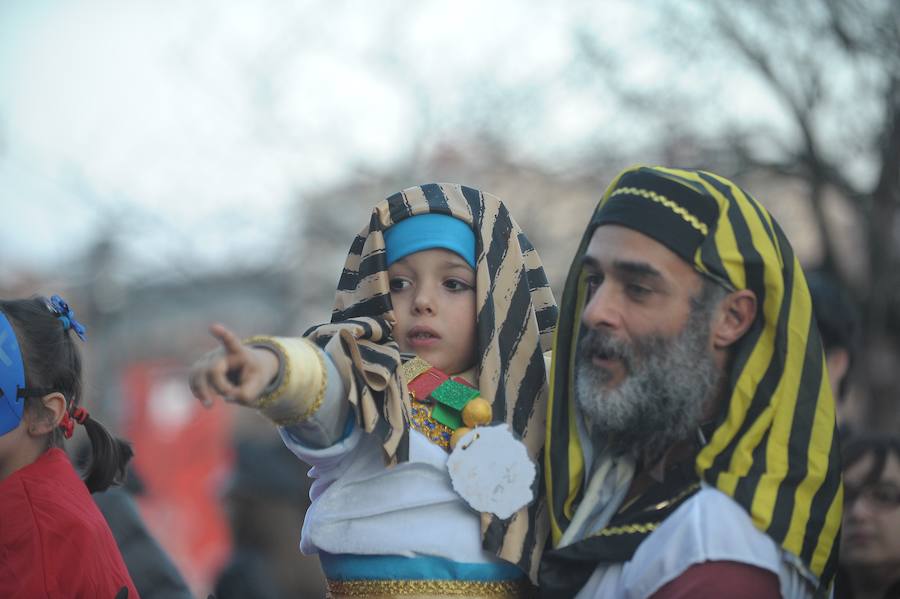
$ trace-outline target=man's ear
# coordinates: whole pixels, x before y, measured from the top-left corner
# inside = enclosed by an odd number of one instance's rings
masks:
[[[30,420],[28,430],[31,435],[40,436],[48,434],[54,431],[58,426],[64,415],[66,408],[66,400],[63,394],[58,392],[54,392],[44,396],[40,399],[43,409],[36,410],[33,414]]]
[[[757,301],[754,291],[744,289],[729,293],[721,302],[712,327],[712,341],[714,349],[724,349],[730,346],[742,337],[750,327],[755,319],[757,311]]]

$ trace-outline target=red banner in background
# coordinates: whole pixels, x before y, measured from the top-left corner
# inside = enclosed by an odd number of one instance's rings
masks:
[[[189,392],[186,371],[161,362],[134,363],[126,369],[123,381],[126,405],[124,429],[135,450],[134,467],[145,483],[146,493],[137,500],[148,527],[176,563],[195,594],[203,597],[212,590],[215,577],[230,553],[231,543],[227,520],[219,500],[219,491],[232,467],[233,453],[231,442],[231,411],[218,406],[210,410],[204,408]]]

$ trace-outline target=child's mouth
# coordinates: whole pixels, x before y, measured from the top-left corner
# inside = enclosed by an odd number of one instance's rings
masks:
[[[431,345],[437,342],[441,337],[435,332],[429,329],[422,327],[416,327],[408,332],[407,337],[410,344],[414,347],[423,347]]]

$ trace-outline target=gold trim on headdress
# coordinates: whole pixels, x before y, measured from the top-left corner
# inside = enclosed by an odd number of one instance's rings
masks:
[[[705,236],[708,232],[707,226],[682,206],[666,197],[651,190],[642,189],[633,187],[624,187],[616,190],[609,197],[611,198],[622,194],[637,195],[658,203],[668,208]]]

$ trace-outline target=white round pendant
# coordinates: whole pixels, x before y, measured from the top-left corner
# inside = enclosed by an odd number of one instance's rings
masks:
[[[508,518],[534,500],[532,487],[537,471],[536,466],[528,455],[525,445],[513,436],[507,423],[494,426],[479,426],[462,437],[448,458],[447,465],[454,490],[476,511],[492,513],[502,519]]]

